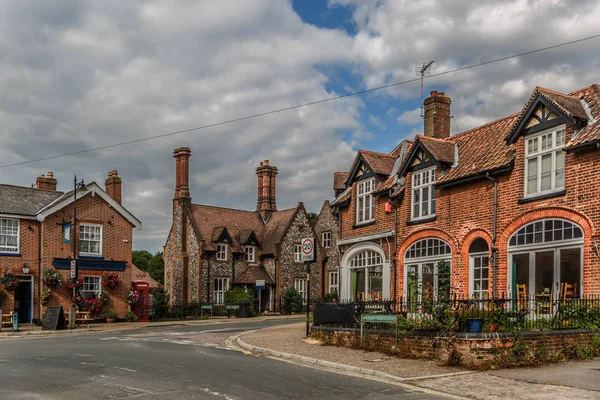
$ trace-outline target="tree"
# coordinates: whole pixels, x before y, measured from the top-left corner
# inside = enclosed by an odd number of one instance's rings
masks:
[[[307,213],[307,214],[309,221],[310,226],[313,227],[316,225],[318,218],[318,214],[314,213],[310,212],[312,213]]]
[[[144,271],[148,271],[148,264],[149,262],[153,257],[151,253],[145,250],[134,250],[132,253],[132,263],[136,266],[141,270]]]
[[[158,252],[153,256],[151,258],[148,262],[147,272],[149,273],[151,277],[162,284],[164,284],[164,267],[163,252]]]

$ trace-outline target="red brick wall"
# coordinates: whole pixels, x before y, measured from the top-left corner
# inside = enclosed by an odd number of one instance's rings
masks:
[[[516,145],[516,154],[514,168],[510,174],[498,177],[498,281],[498,294],[506,291],[507,267],[507,244],[511,235],[526,223],[543,218],[562,218],[578,223],[584,231],[584,294],[600,294],[600,279],[594,271],[600,270],[600,259],[593,249],[593,243],[600,241],[600,201],[597,196],[600,191],[600,152],[596,150],[566,154],[565,195],[521,204],[517,203],[524,195],[524,140],[521,136]],[[408,173],[406,179],[406,194],[399,208],[398,229],[399,240],[397,253],[398,271],[397,280],[399,295],[403,289],[404,253],[416,240],[426,237],[435,237],[445,239],[452,247],[452,285],[457,290],[466,293],[468,286],[468,252],[471,242],[478,237],[485,239],[491,250],[491,240],[493,233],[493,214],[494,186],[492,181],[482,181],[464,184],[450,188],[436,190],[436,221],[407,226],[406,221],[410,221],[411,192],[412,174]],[[567,142],[572,134],[572,128],[567,128]],[[436,172],[439,179],[440,168]]]

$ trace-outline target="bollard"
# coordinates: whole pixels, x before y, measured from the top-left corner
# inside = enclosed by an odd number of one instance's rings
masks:
[[[69,314],[69,318],[68,325],[69,329],[75,329],[76,327],[76,310],[75,306],[71,306]]]

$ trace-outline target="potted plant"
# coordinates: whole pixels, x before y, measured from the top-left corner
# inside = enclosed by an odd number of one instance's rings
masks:
[[[3,275],[5,276],[0,277],[0,284],[7,292],[11,292],[15,290],[16,289],[18,285],[18,281],[16,276],[11,272],[7,272]]]
[[[114,272],[107,273],[105,272],[102,276],[102,286],[105,288],[112,290],[117,288],[120,282],[120,279],[118,274]]]
[[[460,312],[461,319],[466,322],[467,333],[481,333],[483,325],[483,314],[482,310],[475,306],[471,305],[464,309]]]
[[[106,322],[109,323],[114,323],[118,316],[116,312],[111,311],[107,311],[105,314]]]
[[[133,311],[127,311],[125,315],[126,320],[129,322],[137,322],[137,317]]]

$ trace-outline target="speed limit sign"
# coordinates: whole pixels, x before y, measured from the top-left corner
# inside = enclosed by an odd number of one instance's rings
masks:
[[[314,238],[310,237],[312,238],[306,238],[302,239],[301,243],[302,255],[302,261],[314,261],[315,246],[314,245]]]

